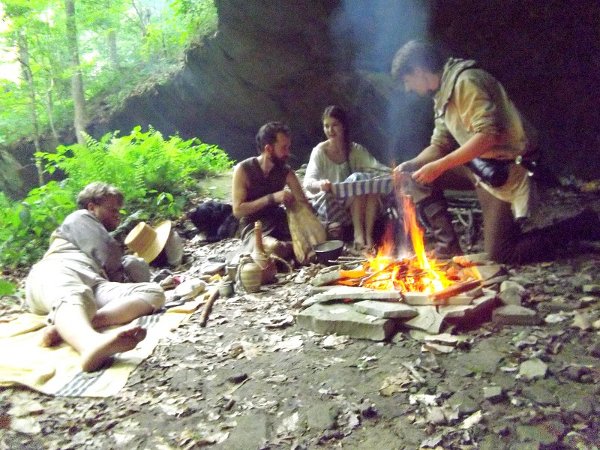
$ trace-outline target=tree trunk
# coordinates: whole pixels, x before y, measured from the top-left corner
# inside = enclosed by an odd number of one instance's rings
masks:
[[[71,60],[71,70],[72,68],[71,83],[72,97],[74,105],[74,126],[78,144],[86,145],[84,135],[86,122],[85,101],[83,86],[83,79],[79,59],[78,41],[77,28],[75,14],[75,0],[65,0],[67,39],[69,52]]]
[[[19,59],[22,75],[26,82],[27,86],[30,103],[29,107],[31,120],[33,128],[33,139],[36,153],[41,151],[39,133],[39,124],[37,112],[37,100],[32,71],[29,62],[29,49],[26,34],[20,29],[17,35],[17,42]],[[43,168],[40,160],[36,157],[36,167],[38,175],[38,183],[40,187],[44,184]]]
[[[54,139],[57,144],[59,140],[59,136],[55,126],[53,114],[54,114],[54,102],[53,98],[54,84],[54,79],[51,73],[50,78],[50,83],[48,88],[46,92],[46,110],[47,112],[49,125]]]
[[[108,42],[109,56],[111,63],[113,67],[117,72],[121,70],[117,44],[116,32],[114,29],[110,29],[107,36]]]
[[[148,10],[144,10],[143,5],[138,5],[135,0],[131,0],[132,6],[138,18],[138,24],[140,28],[143,37],[147,36],[147,25],[149,17],[149,13]]]

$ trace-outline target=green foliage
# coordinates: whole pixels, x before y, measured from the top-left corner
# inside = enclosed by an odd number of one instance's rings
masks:
[[[0,296],[6,295],[10,295],[16,292],[16,286],[12,283],[6,280],[0,278]]]
[[[138,84],[151,77],[155,78],[169,69],[180,60],[189,41],[216,29],[217,15],[213,0],[168,0],[164,2],[149,0],[75,0],[75,7],[79,38],[80,66],[83,76],[86,100],[97,99],[112,108]],[[59,130],[72,122],[73,104],[71,99],[70,78],[72,71],[66,38],[64,2],[60,0],[3,0],[7,26],[0,31],[0,46],[19,49],[18,43],[25,44],[36,98],[33,103],[27,84],[18,79],[4,82],[0,80],[0,141],[10,142],[25,136],[31,137],[34,131],[31,119],[31,110],[37,113],[42,135],[48,128],[51,119]],[[19,73],[17,54],[13,54],[15,74]]]
[[[224,151],[213,145],[206,144],[197,139],[184,140],[177,136],[172,136],[166,141],[161,133],[153,129],[143,132],[140,127],[135,127],[128,136],[118,137],[118,132],[106,134],[98,141],[88,136],[86,147],[78,144],[67,146],[59,146],[55,153],[42,153],[37,155],[46,161],[46,170],[51,173],[58,168],[64,171],[75,190],[80,189],[92,180],[101,180],[120,187],[132,208],[146,208],[151,207],[169,215],[177,215],[183,205],[176,197],[194,186],[194,179],[209,174],[218,173],[231,167],[232,163]]]
[[[198,139],[184,140],[177,136],[166,139],[158,132],[152,129],[144,132],[137,126],[128,136],[118,137],[116,132],[105,135],[98,141],[88,136],[87,145],[60,146],[55,153],[39,153],[35,156],[45,161],[46,169],[50,174],[60,168],[67,176],[61,183],[52,181],[41,187],[33,189],[22,202],[13,202],[0,192],[0,266],[13,267],[31,264],[40,258],[47,247],[50,234],[75,207],[76,194],[91,181],[104,181],[117,187],[123,192],[128,210],[143,210],[150,220],[179,217],[186,205],[187,195],[194,192],[199,178],[207,175],[220,173],[231,168],[232,162],[224,151],[214,145],[205,144]]]
[[[7,267],[14,267],[31,263],[40,258],[46,249],[50,234],[75,207],[75,195],[66,182],[59,183],[52,181],[41,187],[31,190],[25,199],[20,202],[13,202],[0,192],[0,265]]]

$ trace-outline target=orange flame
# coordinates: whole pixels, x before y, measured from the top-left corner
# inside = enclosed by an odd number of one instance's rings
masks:
[[[441,290],[453,284],[444,271],[437,269],[435,264],[428,260],[425,250],[423,232],[418,223],[414,205],[410,196],[401,194],[404,217],[404,230],[406,237],[410,237],[415,257],[398,260],[393,255],[394,248],[393,231],[391,227],[386,228],[382,245],[378,250],[377,255],[366,263],[370,276],[364,281],[364,286],[379,289],[396,289],[402,292],[416,292],[433,293]]]

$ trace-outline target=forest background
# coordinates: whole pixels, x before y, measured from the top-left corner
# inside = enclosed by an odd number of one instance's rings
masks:
[[[38,185],[23,198],[19,198],[20,178],[16,176],[17,166],[7,152],[0,149],[0,264],[3,274],[0,284],[0,295],[11,293],[16,287],[8,279],[12,270],[26,267],[39,259],[47,247],[49,235],[75,207],[75,194],[90,181],[100,180],[116,185],[124,192],[127,202],[125,212],[140,220],[179,217],[193,193],[196,178],[229,169],[232,162],[223,150],[195,139],[184,140],[176,136],[164,137],[152,128],[145,130],[137,127],[123,135],[117,130],[97,140],[85,134],[86,112],[113,107],[139,86],[165,76],[179,64],[185,48],[192,39],[199,39],[216,30],[217,14],[213,0],[3,0],[0,5],[0,145],[24,139],[33,139],[36,151],[35,162]],[[78,143],[68,146],[61,145],[61,130],[74,128]]]

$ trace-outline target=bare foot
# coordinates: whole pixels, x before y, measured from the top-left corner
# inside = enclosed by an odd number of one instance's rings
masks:
[[[52,347],[60,344],[63,340],[61,336],[58,331],[57,327],[54,325],[49,325],[44,329],[40,344],[43,347]]]
[[[127,329],[118,331],[119,332],[103,335],[97,345],[81,353],[82,369],[86,372],[91,372],[99,369],[110,360],[113,355],[123,352],[131,350],[146,337],[147,331],[141,327],[138,326]]]

